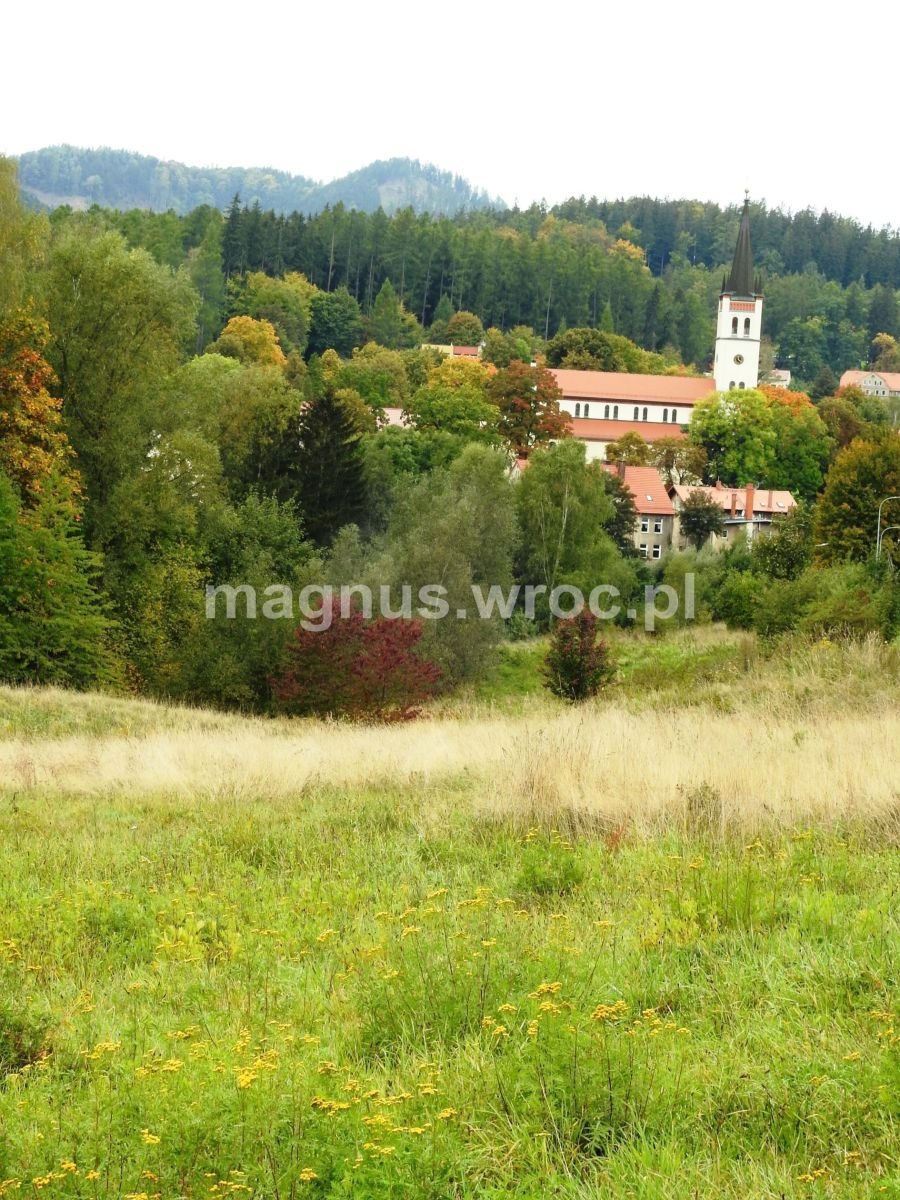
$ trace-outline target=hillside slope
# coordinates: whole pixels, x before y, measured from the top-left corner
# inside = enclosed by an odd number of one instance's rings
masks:
[[[20,182],[26,197],[50,209],[63,204],[82,209],[94,204],[122,209],[137,208],[185,213],[202,204],[225,209],[237,192],[245,203],[281,212],[316,212],[337,202],[372,213],[381,205],[388,213],[410,205],[418,211],[451,215],[464,208],[484,208],[494,203],[486,192],[476,189],[459,177],[414,159],[400,158],[374,162],[344,177],[324,184],[303,176],[267,168],[201,168],[110,148],[88,149],[63,144],[25,153],[19,159]]]

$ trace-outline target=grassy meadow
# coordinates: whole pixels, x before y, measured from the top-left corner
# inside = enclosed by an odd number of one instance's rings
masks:
[[[0,1197],[381,1197],[590,1198],[900,1197],[900,652],[878,644],[799,644],[768,651],[751,638],[702,629],[657,639],[617,638],[620,680],[605,698],[573,710],[539,691],[540,645],[512,643],[482,689],[435,706],[419,723],[389,728],[254,719],[53,690],[0,692]]]

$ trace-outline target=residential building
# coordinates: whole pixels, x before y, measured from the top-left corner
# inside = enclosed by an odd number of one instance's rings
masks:
[[[869,370],[846,370],[841,377],[840,384],[841,389],[850,386],[857,387],[867,396],[876,397],[884,399],[900,398],[900,373]]]
[[[792,374],[789,369],[774,368],[760,379],[761,385],[783,389],[790,389]]]
[[[622,463],[604,463],[604,469],[620,478],[632,495],[637,515],[634,537],[634,544],[640,556],[646,559],[659,560],[672,549],[674,541],[675,509],[661,476],[656,468],[648,467],[627,466]]]
[[[709,544],[718,549],[733,543],[741,533],[745,533],[749,541],[758,536],[767,536],[780,516],[786,515],[797,504],[790,491],[756,488],[750,484],[743,487],[727,487],[718,480],[715,486],[674,485],[667,489],[675,510],[673,544],[679,549],[685,549],[689,544],[681,529],[679,515],[685,501],[692,493],[701,492],[718,504],[725,513],[725,527],[721,537],[710,536]]]

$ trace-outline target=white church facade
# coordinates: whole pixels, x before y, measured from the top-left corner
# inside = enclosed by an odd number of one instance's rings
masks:
[[[648,442],[664,438],[683,439],[695,404],[713,392],[758,387],[762,324],[763,300],[761,285],[753,273],[750,233],[749,198],[745,198],[731,272],[724,277],[718,304],[715,349],[712,376],[700,377],[612,373],[560,368],[553,371],[562,392],[561,407],[572,419],[572,435],[585,442],[589,459],[605,458],[606,446],[626,433],[635,433]]]

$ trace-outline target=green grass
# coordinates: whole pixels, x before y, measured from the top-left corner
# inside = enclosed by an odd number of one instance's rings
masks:
[[[69,1196],[444,1197],[899,1197],[898,850],[864,829],[802,830],[745,845],[705,839],[700,802],[694,836],[587,835],[571,843],[547,829],[522,834],[472,817],[471,783],[448,778],[439,788],[416,785],[352,794],[314,786],[287,800],[263,794],[73,798],[57,793],[0,794],[0,1194]]]

